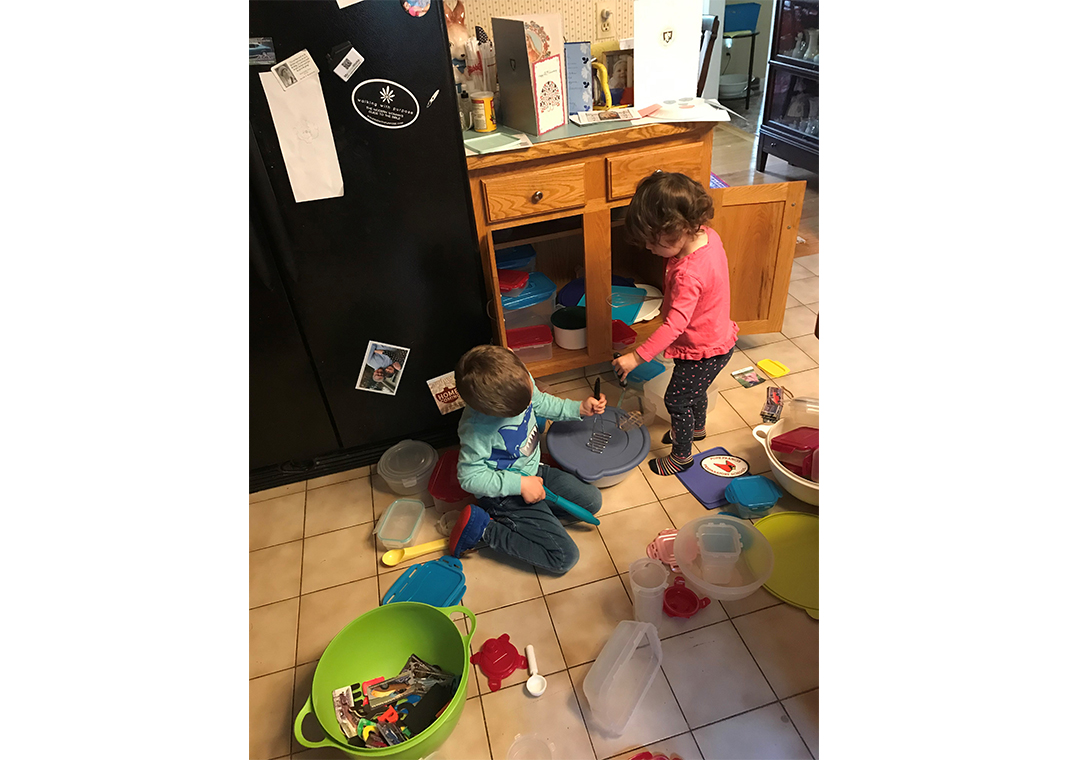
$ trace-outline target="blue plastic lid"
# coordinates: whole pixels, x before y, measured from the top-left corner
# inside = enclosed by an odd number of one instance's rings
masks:
[[[784,495],[778,485],[767,478],[759,475],[740,476],[730,481],[724,494],[731,503],[739,504],[746,508],[759,510],[773,506]]]
[[[666,367],[656,360],[652,360],[639,365],[627,375],[627,382],[645,382],[654,378],[666,371]]]
[[[448,607],[459,603],[466,589],[461,561],[453,557],[443,557],[436,560],[409,567],[390,587],[384,596],[382,604],[407,601],[419,602],[437,607]]]
[[[515,296],[502,295],[503,307],[505,311],[511,311],[537,305],[554,296],[556,291],[553,281],[543,273],[534,272],[530,274],[527,286]]]
[[[497,250],[495,256],[498,268],[511,269],[518,269],[526,267],[530,262],[534,260],[536,253],[532,245],[527,244],[519,246]]]
[[[616,407],[608,406],[602,415],[592,415],[577,421],[559,421],[550,426],[545,437],[546,448],[554,460],[565,470],[588,482],[625,473],[642,463],[650,450],[650,437],[647,427],[641,426],[624,431],[618,428],[617,420],[623,413]],[[611,436],[604,450],[599,454],[593,452],[586,446],[594,430],[594,424],[600,416],[602,419],[603,431]]]
[[[557,295],[557,302],[563,306],[578,306],[580,300],[584,299],[585,293],[585,283],[584,278],[577,278],[561,287]],[[633,287],[635,283],[634,278],[628,278],[613,274],[612,277],[612,285],[628,287]]]

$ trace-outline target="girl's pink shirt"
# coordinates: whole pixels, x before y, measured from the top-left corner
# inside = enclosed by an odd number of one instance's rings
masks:
[[[665,263],[663,315],[665,321],[636,352],[643,360],[649,361],[663,350],[666,358],[696,360],[726,353],[736,342],[738,326],[730,317],[729,269],[725,252],[718,234],[706,226],[707,244],[683,258],[671,257]]]

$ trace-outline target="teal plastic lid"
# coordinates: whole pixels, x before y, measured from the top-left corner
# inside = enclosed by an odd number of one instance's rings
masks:
[[[519,246],[497,250],[495,256],[498,268],[511,269],[518,269],[526,266],[535,259],[536,253],[532,245],[528,244],[524,244]]]
[[[654,378],[666,371],[666,367],[655,359],[641,364],[628,374],[627,378],[627,382],[645,382]]]
[[[530,274],[527,286],[517,295],[502,295],[503,307],[505,311],[512,311],[536,305],[554,297],[556,292],[556,287],[552,280],[541,272],[534,272]]]
[[[754,510],[759,510],[772,507],[784,495],[778,485],[765,477],[758,475],[751,476],[739,476],[731,481],[723,495],[732,503],[739,504],[747,509]]]

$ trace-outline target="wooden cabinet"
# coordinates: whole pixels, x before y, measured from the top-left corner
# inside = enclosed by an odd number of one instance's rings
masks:
[[[663,287],[663,261],[623,240],[622,218],[639,181],[657,169],[682,172],[707,187],[711,176],[712,124],[659,123],[536,143],[528,150],[467,157],[468,171],[489,301],[487,309],[497,343],[508,345],[496,265],[496,249],[530,241],[538,252],[536,267],[552,279],[558,289],[579,275],[585,278],[588,346],[583,350],[567,350],[554,345],[552,358],[528,365],[535,378],[612,359],[610,290],[613,275],[622,275],[659,288]],[[801,182],[710,189],[715,211],[710,225],[723,239],[730,266],[733,317],[744,334],[777,331],[782,325],[805,184]],[[642,342],[662,323],[661,317],[634,325]]]

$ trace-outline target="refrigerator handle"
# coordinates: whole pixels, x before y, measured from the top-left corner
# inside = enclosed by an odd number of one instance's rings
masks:
[[[272,247],[292,280],[297,282],[299,273],[292,251],[289,235],[284,225],[283,218],[250,122],[250,185],[253,195],[253,199],[257,204],[265,223],[265,233],[269,235]]]

